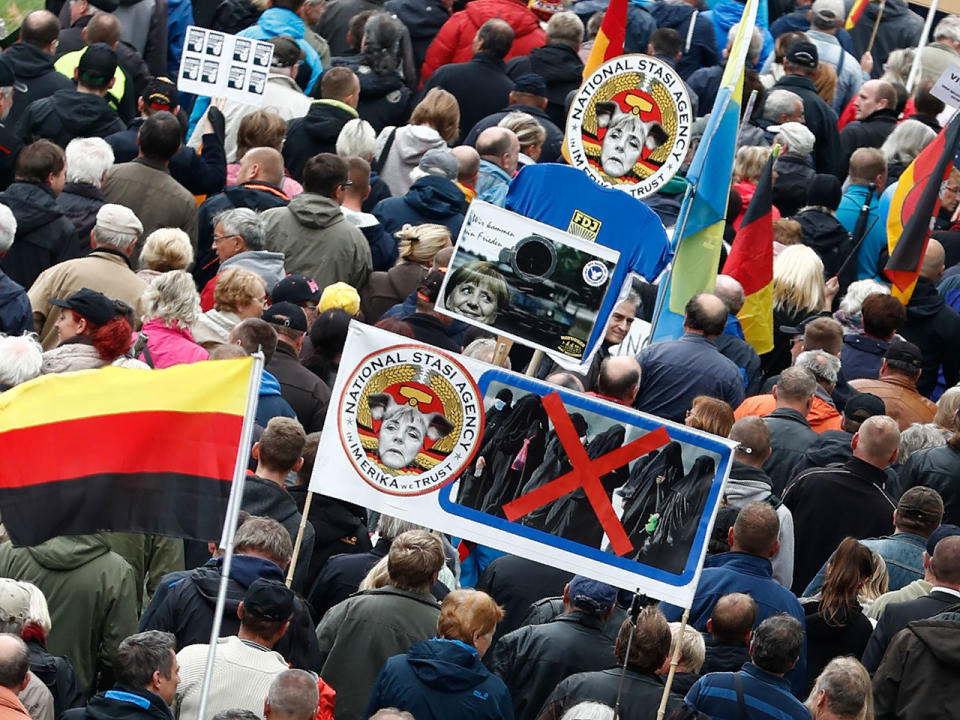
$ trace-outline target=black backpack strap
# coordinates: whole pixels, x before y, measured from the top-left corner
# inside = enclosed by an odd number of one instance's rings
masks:
[[[390,132],[379,155],[372,160],[371,169],[377,172],[382,172],[384,162],[387,158],[392,147],[398,128],[394,127]]]
[[[151,368],[155,367],[148,345],[148,336],[143,331],[139,332],[134,347],[133,357],[136,358],[142,354],[147,365]]]

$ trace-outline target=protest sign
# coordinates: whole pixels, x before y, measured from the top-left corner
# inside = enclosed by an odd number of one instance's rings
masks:
[[[952,108],[960,107],[960,65],[951,63],[941,75],[931,89],[930,93]]]
[[[438,311],[526,345],[581,361],[588,355],[588,343],[597,324],[604,325],[608,317],[599,313],[609,290],[619,256],[619,251],[582,240],[569,233],[484,202],[474,200],[463,223],[457,244],[436,303]]]
[[[693,120],[692,107],[683,80],[677,72],[664,62],[645,55],[621,55],[602,64],[586,78],[574,97],[567,119],[565,142],[571,165],[583,170],[598,183],[625,191],[638,198],[653,194],[670,180],[685,160],[690,140],[690,128]]]
[[[579,573],[682,606],[689,606],[695,590],[712,525],[732,459],[732,443],[604,400],[576,393],[354,322],[349,329],[320,444],[309,490],[348,501],[513,554]]]
[[[273,55],[273,44],[194,26],[188,26],[177,82],[178,90],[203,96],[222,97],[241,103],[261,106]]]

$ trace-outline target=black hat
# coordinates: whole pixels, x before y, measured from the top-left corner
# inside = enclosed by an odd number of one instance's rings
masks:
[[[547,89],[545,80],[541,75],[534,73],[527,73],[517,78],[514,82],[513,91],[523,93],[525,93],[541,97],[545,97],[547,93]]]
[[[261,619],[269,621],[288,621],[294,612],[294,592],[281,582],[262,578],[258,578],[248,588],[243,601],[244,609]]]
[[[165,77],[158,77],[152,79],[147,83],[141,96],[145,105],[155,111],[164,111],[173,112],[178,105],[178,92],[175,84]]]
[[[800,40],[791,45],[786,54],[786,60],[792,64],[811,69],[816,69],[819,61],[818,51],[816,45],[808,41]]]
[[[27,88],[24,84],[17,81],[13,70],[9,63],[0,54],[0,87],[14,87],[17,92],[27,92]]]
[[[807,189],[807,205],[816,206],[823,206],[835,211],[840,203],[843,193],[840,181],[833,174],[816,174],[810,182]]]
[[[305,52],[300,46],[292,37],[285,35],[276,35],[268,41],[274,46],[271,67],[286,68],[294,66],[305,58]]]
[[[51,298],[48,302],[52,305],[73,310],[89,321],[97,325],[104,325],[119,313],[115,303],[104,295],[88,288],[83,288],[64,299]]]
[[[289,328],[296,331],[304,332],[308,331],[306,316],[302,308],[295,304],[287,301],[282,301],[272,305],[263,312],[262,319],[267,322],[279,326]]]
[[[94,83],[105,83],[114,77],[117,69],[117,54],[107,43],[94,43],[86,48],[81,57],[77,68],[80,78]]]
[[[922,354],[918,346],[905,340],[899,338],[895,338],[891,341],[887,350],[884,355],[884,359],[907,364],[915,370],[920,370],[922,366]]]
[[[884,401],[878,396],[868,393],[858,393],[847,400],[843,411],[843,415],[850,420],[861,422],[871,417],[887,414]]]
[[[778,330],[783,334],[791,336],[801,335],[804,333],[806,325],[815,319],[822,316],[818,314],[816,315],[812,315],[805,318],[796,326],[780,325]]]
[[[435,303],[444,278],[445,273],[440,270],[432,270],[426,277],[421,285],[417,288],[417,294],[418,300],[430,303]]]
[[[271,294],[271,303],[275,304],[284,301],[299,304],[311,301],[315,303],[319,301],[321,293],[320,287],[313,279],[301,274],[290,274],[276,284]]]

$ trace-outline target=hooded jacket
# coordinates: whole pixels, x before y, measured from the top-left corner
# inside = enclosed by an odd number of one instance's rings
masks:
[[[366,239],[371,250],[372,266],[374,271],[384,271],[392,267],[397,260],[398,253],[397,242],[392,234],[386,232],[378,218],[371,213],[363,211],[356,211],[341,205],[341,211],[348,220],[360,230]]]
[[[76,90],[59,90],[50,97],[38,100],[29,106],[21,118],[18,132],[23,140],[28,143],[41,138],[48,139],[65,148],[70,140],[76,137],[98,137],[103,138],[126,129],[116,112],[103,97],[90,93],[82,93]]]
[[[163,698],[157,694],[142,688],[118,684],[111,690],[92,697],[85,707],[71,710],[63,715],[63,720],[173,720],[173,713]]]
[[[31,306],[25,290],[0,270],[0,332],[8,335],[17,336],[25,332],[34,330]]]
[[[156,318],[144,323],[141,331],[147,338],[147,347],[150,352],[150,364],[153,368],[161,369],[180,364],[186,364],[208,359],[208,352],[199,345],[194,339],[188,328],[180,326],[177,320],[170,325],[160,318]],[[146,363],[147,359],[142,353],[138,358]]]
[[[64,341],[58,346],[43,353],[41,368],[41,374],[52,374],[100,368],[109,365],[134,369],[150,369],[146,364],[125,355],[118,356],[112,363],[105,362],[96,349],[85,336],[79,335]]]
[[[874,64],[871,75],[874,79],[880,77],[891,51],[900,48],[917,47],[922,33],[923,21],[922,17],[913,12],[904,0],[889,0],[886,4],[871,48]],[[877,23],[879,5],[870,3],[866,6],[860,19],[850,31],[854,47],[854,57],[861,57],[870,42],[874,27]]]
[[[450,17],[450,11],[443,2],[436,0],[389,0],[384,5],[385,10],[394,14],[408,30],[412,46],[414,65],[418,71],[422,66],[429,46],[440,30],[443,25]]]
[[[399,68],[381,75],[364,63],[362,55],[350,55],[331,60],[334,66],[345,66],[351,68],[357,75],[360,85],[360,93],[357,108],[358,115],[371,124],[375,132],[379,133],[384,127],[402,125],[409,118],[411,107],[412,92],[405,84]],[[314,94],[319,95],[319,88],[315,87]]]
[[[304,192],[291,200],[288,206],[269,210],[262,214],[269,249],[284,253],[286,269],[290,273],[299,273],[312,277],[321,288],[340,281],[345,282],[355,288],[362,288],[372,270],[372,258],[369,245],[362,232],[346,220],[335,200],[314,193]]]
[[[388,198],[378,203],[373,212],[386,232],[391,235],[402,229],[405,224],[418,225],[429,223],[444,225],[450,230],[451,236],[454,240],[458,237],[464,217],[465,205],[463,194],[453,182],[444,177],[430,175],[417,180],[404,196]]]
[[[237,314],[231,311],[223,311],[212,309],[198,316],[190,330],[195,342],[201,345],[227,344],[231,330],[242,320]]]
[[[772,201],[779,211],[781,216],[789,218],[794,216],[805,204],[807,190],[816,173],[809,159],[787,151],[777,158],[777,178],[772,188]]]
[[[677,62],[676,70],[685,81],[696,69],[717,65],[720,61],[717,41],[712,24],[709,19],[686,3],[676,4],[661,1],[652,3],[647,9],[659,28],[674,28],[684,40],[681,57]],[[691,34],[690,30],[691,21],[695,25]]]
[[[390,658],[380,671],[363,716],[369,717],[382,707],[401,707],[421,720],[446,720],[450,718],[465,720],[513,720],[512,702],[503,681],[489,672],[481,663],[475,648],[456,640],[436,638],[415,643],[405,654]]]
[[[153,600],[141,620],[140,631],[155,629],[171,632],[177,637],[177,650],[191,644],[208,643],[221,580],[222,558],[209,565],[198,568],[176,580],[159,601]],[[238,607],[251,583],[258,578],[284,582],[284,573],[275,563],[255,556],[237,554],[233,556],[220,637],[235,635],[239,629]],[[274,647],[293,667],[318,672],[322,664],[310,615],[305,602],[297,594],[290,627]]]
[[[915,290],[907,306],[907,321],[898,332],[907,340],[917,345],[922,352],[922,371],[916,389],[922,394],[929,397],[937,383],[938,368],[942,365],[946,386],[950,387],[960,382],[960,315],[946,304],[932,281],[922,276],[917,279]]]
[[[478,179],[476,183],[477,198],[502,207],[504,206],[511,178],[504,169],[493,163],[481,158]]]
[[[930,619],[914,621],[891,642],[874,676],[873,683],[875,720],[929,720],[958,717],[954,686],[960,670],[960,614],[955,607]]]
[[[17,81],[27,86],[27,92],[14,92],[13,105],[4,121],[7,128],[16,128],[18,122],[27,108],[33,101],[50,96],[60,90],[74,90],[74,82],[55,70],[53,57],[36,47],[24,42],[17,42],[3,53],[3,58],[12,69]]]
[[[724,0],[713,5],[711,9],[704,13],[712,22],[714,26],[716,46],[721,49],[725,48],[727,44],[728,33],[731,27],[740,22],[746,4],[735,0]],[[757,62],[757,67],[762,67],[766,58],[773,50],[773,37],[768,29],[769,21],[767,3],[760,3],[756,18],[756,26],[761,32],[763,39],[763,44],[760,56]]]
[[[853,243],[849,233],[837,220],[834,215],[819,207],[806,207],[794,215],[794,219],[801,224],[803,243],[814,250],[823,261],[825,275],[829,277],[836,275],[853,250]],[[856,277],[856,266],[851,262],[847,266],[840,281],[841,288],[845,289]]]
[[[305,117],[290,120],[282,152],[286,167],[293,178],[302,183],[304,165],[308,159],[320,153],[336,153],[336,141],[344,125],[350,120],[358,117],[357,110],[337,100],[326,99],[313,101]]]
[[[91,231],[95,225],[97,212],[107,201],[100,189],[89,183],[83,182],[67,182],[57,199],[58,204],[66,216],[74,225],[78,234],[78,242],[82,243],[84,239],[89,241]]]
[[[214,308],[215,303],[214,292],[219,274],[229,267],[240,267],[253,271],[263,280],[266,292],[270,294],[276,284],[286,276],[284,268],[284,254],[263,250],[247,250],[230,257],[220,265],[218,273],[207,282],[201,293],[201,309],[205,312]]]
[[[724,488],[724,504],[740,509],[752,502],[766,502],[775,508],[780,522],[778,538],[780,545],[776,554],[771,559],[774,579],[786,588],[792,584],[794,547],[793,519],[790,511],[771,490],[770,479],[763,470],[735,460],[731,469],[729,478]]]
[[[15,182],[4,192],[0,194],[0,202],[9,207],[17,222],[17,230],[13,244],[0,263],[0,267],[15,282],[26,288],[30,288],[42,271],[60,262],[80,255],[76,229],[58,205],[54,191],[46,184]]]
[[[543,77],[547,87],[546,95],[548,102],[545,113],[554,127],[564,127],[566,118],[566,99],[570,92],[579,88],[583,74],[583,63],[576,51],[566,45],[554,43],[534,49],[527,55],[514,58],[507,65],[507,74],[514,80],[528,73],[535,73]],[[554,162],[559,156],[541,158],[541,162]],[[548,144],[551,138],[551,131],[548,126]]]
[[[841,361],[844,374],[850,381],[860,379],[874,379],[878,378],[883,357],[889,346],[889,342],[866,334],[846,334],[843,338],[843,345],[841,355]]]
[[[49,606],[52,628],[47,638],[47,647],[52,654],[66,656],[74,662],[82,691],[91,695],[98,670],[111,670],[114,654],[119,642],[136,631],[137,617],[135,582],[132,568],[118,555],[112,552],[104,538],[98,534],[53,538],[37,546],[16,548],[9,542],[0,544],[0,575],[19,579],[36,585],[50,601]]]
[[[447,144],[435,129],[426,125],[406,125],[398,128],[386,127],[377,138],[374,156],[380,168],[380,176],[387,185],[394,197],[399,197],[407,193],[413,183],[410,178],[410,171],[417,167],[422,156],[430,149],[448,149]],[[384,150],[391,135],[393,139],[388,152],[384,156]]]
[[[505,60],[528,54],[535,48],[543,46],[546,41],[545,32],[541,29],[537,15],[518,0],[472,0],[465,9],[455,13],[445,22],[428,48],[421,72],[421,83],[425,83],[437,69],[447,64],[467,62],[473,57],[473,40],[476,33],[487,20],[497,18],[505,20],[514,29],[514,40]]]

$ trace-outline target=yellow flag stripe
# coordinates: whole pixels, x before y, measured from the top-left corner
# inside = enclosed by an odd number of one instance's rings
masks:
[[[737,316],[741,323],[746,341],[751,345],[759,355],[773,350],[773,280],[756,292],[746,296],[744,304]]]
[[[103,415],[160,411],[192,413],[218,413],[244,415],[253,361],[252,357],[215,361],[207,361],[160,370],[144,370],[114,367],[60,374],[46,375],[0,394],[0,433],[15,429]]]
[[[587,78],[598,67],[605,61],[607,50],[610,42],[608,37],[601,28],[596,37],[587,61],[584,66],[583,78]]]

